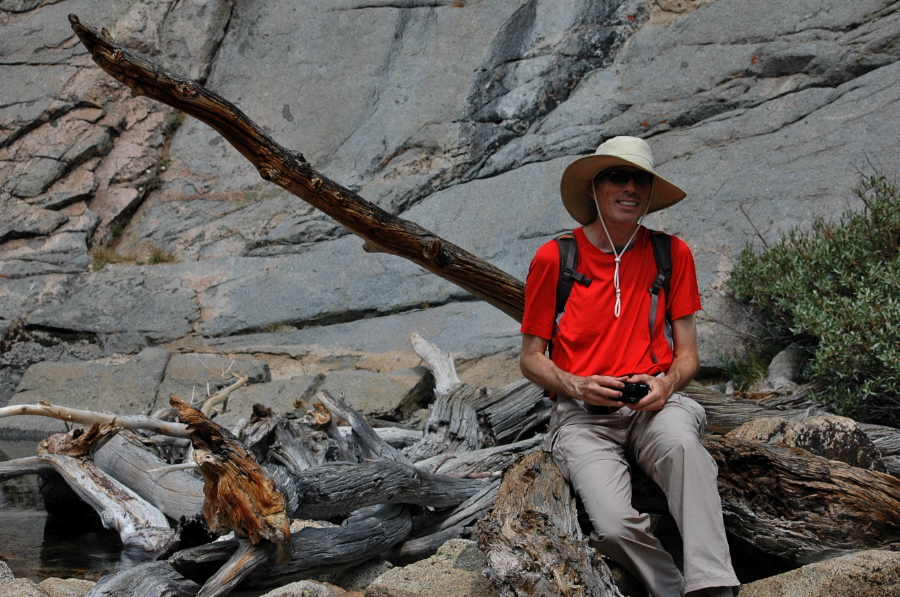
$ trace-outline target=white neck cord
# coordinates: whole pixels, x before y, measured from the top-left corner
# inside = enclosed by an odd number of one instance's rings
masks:
[[[616,296],[616,300],[614,312],[616,318],[620,317],[621,307],[620,272],[621,257],[631,244],[640,228],[640,224],[649,207],[649,200],[644,213],[638,221],[634,231],[629,239],[626,243],[621,252],[617,252],[613,242],[603,219],[596,196],[596,190],[592,183],[592,190],[595,206],[597,210],[598,217],[612,249],[615,259],[614,287]]]

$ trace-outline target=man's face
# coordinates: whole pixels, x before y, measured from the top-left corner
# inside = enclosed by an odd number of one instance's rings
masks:
[[[615,166],[605,170],[596,177],[593,182],[597,203],[601,214],[606,225],[625,224],[636,224],[645,213],[649,204],[652,187],[652,175],[637,168],[629,166]]]

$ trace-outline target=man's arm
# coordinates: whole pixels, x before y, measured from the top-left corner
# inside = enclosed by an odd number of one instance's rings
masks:
[[[647,411],[660,410],[672,394],[684,388],[691,380],[699,369],[699,361],[697,343],[696,318],[695,313],[672,321],[672,328],[674,344],[674,358],[672,364],[664,377],[656,377],[644,375],[631,377],[628,381],[642,381],[651,386],[651,392],[636,404],[631,406],[634,410]]]
[[[555,394],[570,396],[591,404],[616,407],[622,406],[620,389],[624,387],[623,378],[595,375],[583,377],[566,372],[555,365],[546,354],[548,341],[542,338],[523,333],[520,361],[520,368],[524,376],[531,381]]]

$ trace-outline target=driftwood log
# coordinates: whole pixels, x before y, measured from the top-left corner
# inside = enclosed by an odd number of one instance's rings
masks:
[[[719,466],[719,487],[722,498],[727,530],[744,541],[795,566],[828,559],[853,551],[883,548],[900,549],[900,479],[890,475],[815,456],[806,451],[712,435],[704,437],[704,444]]]
[[[488,515],[478,524],[478,541],[487,558],[489,576],[504,596],[563,595],[605,597],[621,597],[608,568],[596,551],[588,545],[579,526],[574,497],[567,483],[547,452],[535,452],[524,456],[507,471],[495,504]]]
[[[90,429],[78,428],[69,434],[55,434],[43,441],[39,447],[39,455],[0,463],[0,480],[27,474],[58,474],[75,493],[98,513],[104,527],[116,531],[125,546],[141,549],[153,553],[160,551],[168,545],[174,534],[164,514],[125,485],[101,471],[91,459],[91,454],[118,430],[113,427],[94,424]]]
[[[213,422],[202,412],[172,396],[170,402],[178,411],[181,418],[187,425],[193,448],[193,456],[204,479],[204,516],[212,532],[234,532],[238,537],[249,540],[253,546],[266,541],[275,546],[276,559],[281,565],[289,561],[290,526],[283,494],[277,490],[274,481],[232,433]]]

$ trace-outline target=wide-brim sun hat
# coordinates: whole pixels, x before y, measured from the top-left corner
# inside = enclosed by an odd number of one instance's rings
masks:
[[[564,172],[560,184],[560,192],[563,203],[570,215],[583,226],[589,224],[597,218],[597,208],[590,193],[590,181],[601,171],[614,166],[632,166],[653,174],[652,190],[647,214],[672,206],[686,197],[686,192],[655,172],[652,154],[649,146],[642,138],[619,136],[610,139],[600,145],[594,154],[580,157],[571,163]]]

